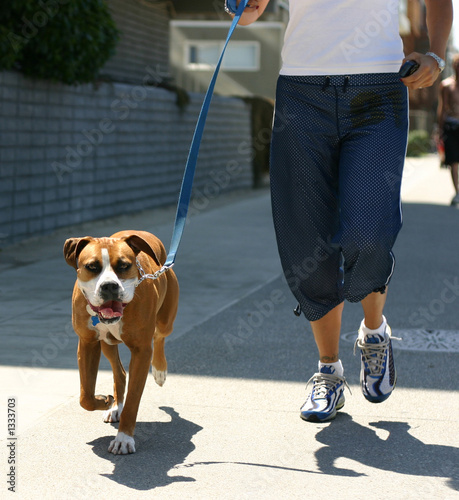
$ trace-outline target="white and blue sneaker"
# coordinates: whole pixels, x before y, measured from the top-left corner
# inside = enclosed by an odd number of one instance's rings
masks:
[[[366,399],[373,403],[379,403],[384,401],[391,395],[396,383],[396,372],[393,355],[391,339],[391,330],[385,319],[378,332],[372,330],[370,334],[365,326],[363,320],[360,327],[358,337],[355,344],[361,351],[361,363],[360,382],[363,394]]]
[[[303,420],[314,422],[323,422],[335,419],[337,411],[343,407],[345,402],[344,391],[344,386],[347,385],[344,377],[337,375],[334,367],[329,365],[323,365],[319,368],[319,372],[314,374],[308,382],[308,386],[312,382],[313,385],[312,390],[301,409],[300,415]]]

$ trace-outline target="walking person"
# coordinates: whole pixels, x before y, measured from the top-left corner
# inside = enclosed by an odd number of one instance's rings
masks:
[[[453,57],[453,68],[454,74],[450,77],[443,80],[440,86],[440,92],[438,108],[438,128],[439,136],[443,139],[445,156],[444,160],[444,164],[450,167],[455,194],[450,204],[454,206],[459,206],[459,179],[458,175],[459,155],[459,87],[457,82],[459,73],[459,53]]]
[[[361,303],[364,317],[358,331],[356,343],[361,352],[361,385],[363,394],[369,402],[380,403],[389,397],[395,385],[396,377],[391,342],[391,331],[383,314],[388,286],[395,264],[392,248],[401,225],[400,188],[407,142],[408,122],[407,88],[414,89],[431,86],[443,69],[446,46],[452,22],[452,0],[425,0],[430,47],[426,54],[414,52],[404,58],[402,42],[398,30],[398,0],[331,0],[289,0],[289,19],[282,52],[282,66],[277,84],[275,119],[273,125],[270,172],[273,216],[279,252],[286,280],[311,327],[318,350],[318,369],[311,379],[312,387],[299,415],[306,421],[330,421],[344,404],[344,371],[339,355],[339,341],[344,300]],[[261,16],[270,0],[250,0],[240,20],[243,25],[251,24]],[[419,63],[417,71],[401,81],[397,71],[406,58]]]

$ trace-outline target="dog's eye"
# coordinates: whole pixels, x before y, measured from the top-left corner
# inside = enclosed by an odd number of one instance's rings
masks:
[[[95,273],[99,272],[101,268],[100,269],[100,264],[97,262],[92,262],[94,263],[89,263],[85,265],[85,268],[89,271]]]
[[[117,270],[121,272],[122,271],[126,271],[131,268],[132,264],[128,262],[120,261],[117,266]]]

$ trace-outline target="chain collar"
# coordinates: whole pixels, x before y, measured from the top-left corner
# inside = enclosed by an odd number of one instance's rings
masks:
[[[138,259],[136,259],[136,264],[139,271],[141,277],[137,284],[136,283],[136,287],[139,286],[142,281],[146,279],[150,279],[154,280],[158,278],[165,272],[173,266],[173,264],[172,264],[168,266],[163,266],[153,274],[147,274],[142,267]]]

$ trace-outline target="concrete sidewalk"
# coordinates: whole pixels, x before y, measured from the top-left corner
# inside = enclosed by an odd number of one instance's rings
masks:
[[[453,194],[448,170],[441,170],[435,157],[407,160],[403,185],[404,225],[396,246],[397,265],[385,312],[396,336],[403,336],[403,342],[394,342],[399,384],[391,398],[381,406],[366,403],[359,389],[359,357],[352,354],[357,325],[361,319],[360,305],[345,304],[341,353],[352,394],[346,393],[346,404],[334,422],[319,425],[302,422],[298,414],[305,397],[305,383],[315,370],[317,354],[307,322],[291,313],[296,304],[282,279],[271,221],[269,192],[237,193],[208,201],[206,209],[190,218],[177,259],[176,270],[181,286],[180,310],[175,329],[165,348],[170,368],[167,383],[160,389],[150,376],[141,403],[136,431],[137,454],[116,457],[106,452],[117,426],[103,423],[101,413],[87,413],[78,406],[79,381],[76,358],[77,338],[70,325],[70,296],[75,276],[62,257],[62,244],[68,236],[107,235],[121,229],[136,228],[155,232],[168,247],[175,213],[175,207],[71,228],[5,249],[0,254],[0,375],[2,379],[2,465],[5,493],[8,451],[6,447],[7,397],[17,396],[17,439],[16,498],[82,499],[117,495],[126,498],[196,499],[329,498],[331,491],[343,498],[408,499],[459,499],[459,396],[457,387],[459,352],[459,210],[448,206]],[[107,362],[102,360],[97,392],[109,394],[113,383]],[[126,367],[130,356],[123,348],[122,357]]]

